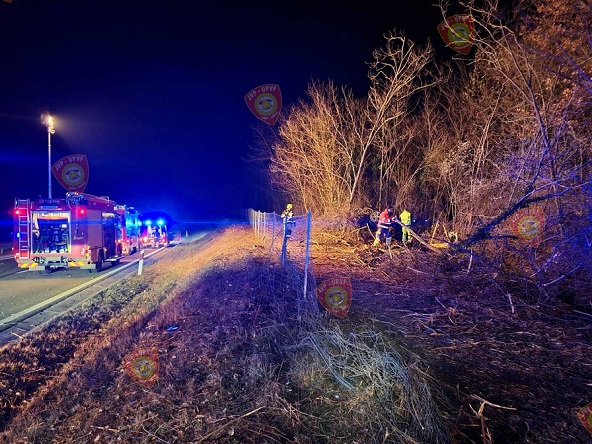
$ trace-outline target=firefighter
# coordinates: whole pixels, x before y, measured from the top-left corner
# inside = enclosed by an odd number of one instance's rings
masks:
[[[406,243],[411,240],[409,237],[409,231],[408,227],[410,226],[412,221],[411,217],[411,213],[406,209],[404,209],[399,216],[400,222],[404,225],[402,228],[402,243]]]
[[[377,246],[380,242],[383,237],[385,238],[386,247],[390,247],[391,241],[391,228],[393,223],[394,211],[393,206],[389,206],[379,215],[378,227],[373,245],[373,246]]]
[[[286,205],[286,209],[282,212],[281,217],[293,217],[293,206],[290,202]]]
[[[290,203],[288,203],[285,210],[284,210],[281,215],[284,225],[285,235],[286,239],[290,237],[295,224],[293,209],[293,205]]]

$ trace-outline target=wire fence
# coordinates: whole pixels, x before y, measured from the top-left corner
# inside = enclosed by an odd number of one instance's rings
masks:
[[[279,317],[276,321],[278,329],[273,338],[291,337],[284,349],[297,351],[297,358],[291,364],[291,377],[311,389],[325,389],[347,400],[341,407],[339,403],[332,406],[333,419],[330,426],[341,432],[347,429],[352,433],[359,434],[363,442],[372,442],[414,444],[418,442],[447,444],[451,441],[432,395],[428,380],[420,362],[406,362],[382,334],[372,331],[358,331],[349,324],[343,324],[347,331],[321,308],[316,293],[317,286],[311,259],[311,239],[312,217],[310,212],[290,218],[283,218],[276,213],[267,213],[249,209],[248,214],[249,221],[260,244],[269,251],[269,257],[280,272],[270,271],[268,276],[270,292]],[[311,417],[322,417],[325,413],[321,405],[311,405]],[[295,314],[298,318],[294,336],[281,330],[289,329]],[[354,420],[350,416],[352,409],[357,412]]]
[[[289,217],[284,217],[274,212],[269,213],[248,209],[248,218],[256,236],[265,248],[268,248],[270,256],[279,259],[280,263],[292,276],[296,282],[300,281],[296,292],[303,297],[300,298],[307,303],[308,308],[318,309],[314,292],[316,285],[312,263],[310,259],[310,237],[312,226],[312,215],[310,211],[303,215],[296,215]]]

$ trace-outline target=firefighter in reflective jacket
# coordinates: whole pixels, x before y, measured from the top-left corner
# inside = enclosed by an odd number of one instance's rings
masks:
[[[393,223],[394,209],[390,206],[382,212],[379,217],[378,225],[378,229],[376,235],[373,245],[376,246],[379,244],[382,238],[385,238],[385,242],[388,248],[391,243],[391,228]]]
[[[288,203],[285,210],[282,212],[281,217],[284,225],[285,237],[288,238],[291,236],[293,228],[295,227],[295,222],[293,210],[293,205],[290,203]]]
[[[399,219],[400,217],[400,222],[405,226],[402,226],[402,242],[405,243],[409,241],[410,240],[409,235],[409,231],[408,227],[410,226],[412,221],[411,218],[411,214],[407,209],[403,209],[405,210],[400,214]]]

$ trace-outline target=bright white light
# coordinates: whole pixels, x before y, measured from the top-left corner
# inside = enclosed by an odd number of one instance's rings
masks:
[[[51,115],[47,114],[42,117],[42,122],[47,128],[49,133],[51,134],[55,134],[55,130],[54,125],[55,123],[53,118]]]

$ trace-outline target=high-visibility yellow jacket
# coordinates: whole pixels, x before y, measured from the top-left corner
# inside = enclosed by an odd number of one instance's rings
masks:
[[[406,225],[411,225],[411,214],[409,211],[405,210],[399,216],[401,222]]]

